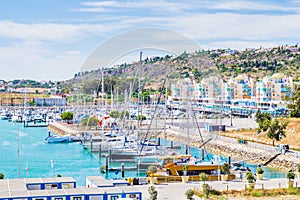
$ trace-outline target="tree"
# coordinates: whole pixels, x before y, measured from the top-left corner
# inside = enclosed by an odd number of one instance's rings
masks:
[[[0,173],[0,179],[4,179],[4,174],[2,173]]]
[[[287,105],[288,109],[290,109],[290,116],[293,117],[300,117],[300,86],[297,86],[294,92],[293,93],[292,98],[291,96],[290,100],[291,103]]]
[[[99,122],[99,119],[98,119],[94,117],[90,117],[88,118],[84,118],[81,123],[83,126],[97,126]]]
[[[141,121],[146,120],[146,116],[144,115],[143,114],[140,118],[140,115],[135,117],[136,120],[140,120],[141,117],[142,119],[143,120]]]
[[[266,133],[267,137],[271,139],[273,139],[273,144],[274,142],[274,138],[276,141],[280,141],[282,137],[285,137],[285,130],[288,124],[288,122],[283,120],[284,119],[274,119],[270,124],[268,129]]]
[[[263,132],[267,131],[268,128],[272,119],[271,115],[269,114],[271,113],[263,113],[259,110],[258,110],[255,115],[256,119],[255,121],[256,121],[258,125],[257,132],[260,133],[263,131]]]
[[[70,120],[73,120],[74,114],[72,112],[66,111],[68,112],[63,112],[61,115],[62,120],[68,120],[66,121]]]
[[[95,90],[96,91],[99,91],[99,87],[100,81],[99,79],[94,79],[90,80],[91,79],[84,81],[81,86],[81,89],[84,94],[93,94]]]
[[[281,140],[281,138],[286,136],[285,133],[286,132],[285,130],[288,124],[288,122],[282,119],[272,119],[271,115],[268,113],[261,113],[259,109],[256,113],[256,121],[258,124],[258,128],[256,129],[258,134],[262,132],[266,134],[267,137],[273,140],[273,146],[274,144],[274,140],[279,141]]]
[[[114,118],[118,118],[119,114],[119,111],[115,110],[111,111],[109,115]]]

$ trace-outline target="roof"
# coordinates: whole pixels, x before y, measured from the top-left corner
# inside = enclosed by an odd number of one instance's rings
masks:
[[[69,189],[41,190],[28,190],[25,184],[58,183],[62,183],[75,182],[75,180],[71,177],[42,178],[36,178],[14,179],[8,179],[0,180],[0,189],[1,199],[6,198],[11,198],[34,197],[57,196],[76,195],[83,195],[88,194],[97,195],[97,194],[101,195],[105,193],[121,193],[125,192],[129,193],[134,192],[134,193],[139,192],[136,188],[129,187],[123,186],[124,187],[118,186],[114,186],[114,184],[119,183],[129,183],[124,180],[107,180],[101,176],[89,176],[88,179],[95,181],[102,187],[100,188],[89,188],[81,187]]]
[[[0,180],[0,193],[5,192],[12,193],[12,195],[19,195],[17,194],[23,195],[28,193],[27,188],[27,184],[32,184],[51,183],[58,183],[77,182],[71,177],[58,177],[54,178],[34,178],[14,179],[8,179]]]

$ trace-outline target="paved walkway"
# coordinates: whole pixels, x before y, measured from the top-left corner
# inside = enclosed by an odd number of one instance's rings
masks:
[[[195,188],[200,189],[200,182],[190,182],[188,183],[170,183],[154,185],[158,193],[158,200],[185,200],[185,194],[186,190]],[[232,181],[210,181],[206,182],[214,189],[221,191],[226,190],[244,190],[247,185],[246,179],[242,181],[236,180]],[[255,185],[255,189],[263,189],[286,188],[288,179],[284,178],[279,179],[272,179],[258,180]],[[142,200],[149,200],[148,189],[150,185],[141,185],[137,186],[131,186],[142,192],[143,195]],[[300,179],[295,179],[294,186],[300,186]],[[195,196],[194,197],[195,200],[201,199]]]

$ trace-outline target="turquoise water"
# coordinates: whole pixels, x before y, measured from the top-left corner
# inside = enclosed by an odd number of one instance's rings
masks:
[[[71,176],[76,180],[78,185],[85,185],[86,176],[100,175],[99,167],[105,164],[105,159],[99,160],[98,154],[92,154],[81,146],[80,143],[65,143],[49,144],[42,141],[47,137],[48,133],[47,128],[24,128],[22,124],[15,124],[4,120],[0,120],[0,172],[4,174],[5,178],[18,178],[18,132],[20,136],[20,178],[31,177],[52,177],[60,174],[63,176]],[[266,176],[273,178],[284,177],[284,173],[279,172],[266,168],[264,168]],[[191,148],[191,155],[201,158],[201,152],[196,148]],[[125,177],[137,177],[137,172],[135,171],[125,171]],[[121,178],[121,173],[110,172],[107,178]],[[257,165],[244,164],[255,172]],[[122,163],[114,163],[110,166],[116,167],[120,167]],[[133,166],[136,164],[130,163],[125,163],[125,166]],[[227,158],[220,157],[222,162],[227,161]],[[209,153],[209,160],[214,156]],[[140,173],[139,176],[144,176],[144,173]],[[26,171],[26,167],[28,167],[28,171]]]
[[[47,128],[24,128],[22,124],[15,124],[4,120],[0,120],[0,146],[1,150],[0,155],[0,172],[4,174],[5,178],[18,178],[18,127],[19,125],[20,141],[20,178],[31,177],[51,177],[60,174],[63,176],[71,176],[76,179],[79,185],[85,185],[85,177],[88,175],[99,175],[99,161],[92,156],[88,151],[84,150],[79,143],[53,144],[44,143],[44,138],[46,138],[48,134]],[[26,172],[26,166],[28,166],[28,171]],[[53,160],[53,169],[52,164],[51,160]]]

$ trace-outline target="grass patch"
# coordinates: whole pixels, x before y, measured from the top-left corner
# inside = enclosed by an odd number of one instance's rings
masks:
[[[255,197],[261,197],[265,196],[265,194],[263,190],[256,190],[252,191],[252,196]]]
[[[209,195],[211,197],[214,199],[218,199],[222,200],[229,199],[225,196],[238,197],[273,197],[285,195],[291,195],[300,196],[300,188],[292,187],[288,188],[268,189],[260,190],[262,189],[252,189],[248,188],[247,190],[238,191],[236,190],[222,191],[222,192],[215,190],[210,190]],[[195,195],[199,196],[199,197],[203,198],[204,196],[202,192],[198,190],[196,190]]]

